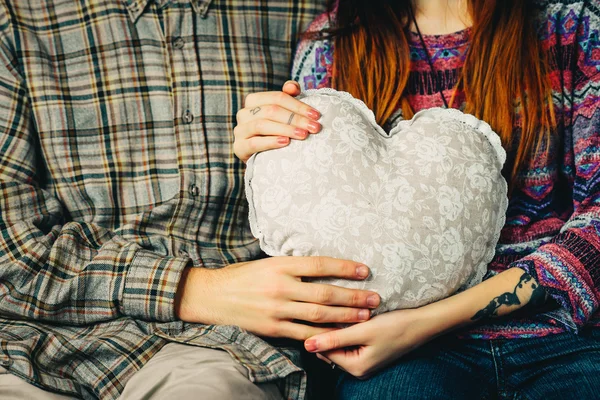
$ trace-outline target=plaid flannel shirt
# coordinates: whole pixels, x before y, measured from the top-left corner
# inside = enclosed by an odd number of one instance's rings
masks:
[[[232,153],[234,117],[247,93],[278,89],[288,77],[294,40],[323,8],[318,0],[0,0],[0,365],[39,387],[85,398],[117,398],[130,377],[166,343],[175,341],[225,350],[249,370],[251,380],[258,383],[277,380],[285,398],[304,398],[306,384],[305,373],[293,362],[298,354],[290,349],[277,348],[237,327],[188,324],[178,321],[174,313],[174,297],[183,268],[190,265],[213,268],[258,257],[260,250],[247,225],[247,207],[243,192],[243,166]]]

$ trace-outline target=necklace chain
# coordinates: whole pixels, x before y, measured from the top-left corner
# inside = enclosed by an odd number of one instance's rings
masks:
[[[445,108],[449,108],[449,106],[442,89],[440,83],[438,79],[438,75],[433,63],[426,44],[422,34],[417,23],[414,11],[411,4],[410,8],[410,13],[414,24],[418,34],[420,41],[425,53],[430,69],[434,79],[436,88],[439,93],[444,104]]]

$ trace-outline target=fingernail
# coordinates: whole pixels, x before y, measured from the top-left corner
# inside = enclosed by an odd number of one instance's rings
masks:
[[[294,132],[296,137],[300,138],[301,139],[305,139],[308,134],[308,132],[306,130],[298,128],[296,128]]]
[[[321,116],[321,115],[318,111],[314,110],[309,110],[307,114],[311,119],[318,120]]]
[[[369,271],[368,267],[364,266],[359,266],[356,268],[356,272],[357,276],[361,278],[365,278],[368,277],[369,273]]]
[[[375,295],[372,295],[367,298],[367,305],[371,307],[377,307],[379,304],[379,296]]]
[[[312,352],[316,351],[318,347],[317,344],[318,343],[314,340],[307,340],[305,343],[305,347],[307,351]]]
[[[277,140],[278,143],[284,145],[289,143],[289,138],[287,137],[279,137]]]
[[[313,133],[316,133],[320,131],[321,130],[321,126],[319,123],[315,122],[309,122],[308,125],[308,130]]]
[[[358,314],[358,317],[360,321],[366,321],[369,319],[370,315],[370,311],[368,310],[360,310]]]

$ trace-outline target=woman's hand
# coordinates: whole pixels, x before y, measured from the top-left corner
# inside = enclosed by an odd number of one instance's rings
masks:
[[[366,322],[353,325],[347,328],[320,334],[306,340],[305,347],[308,351],[321,354],[357,378],[366,378],[411,351],[438,336],[461,327],[467,326],[482,319],[500,317],[517,311],[531,313],[537,312],[544,306],[555,307],[554,301],[547,305],[547,293],[532,276],[520,268],[514,267],[506,270],[462,292],[419,308],[400,310],[379,315]]]
[[[317,357],[332,362],[350,374],[360,379],[364,379],[390,364],[409,352],[431,340],[435,335],[435,325],[421,309],[407,309],[380,314],[368,321],[342,329],[321,334],[308,339],[305,343],[305,348],[310,352],[317,353]]]
[[[246,97],[244,108],[239,111],[236,116],[238,124],[234,130],[235,139],[234,150],[236,156],[245,162],[255,153],[287,146],[291,139],[304,140],[311,133],[317,133],[321,130],[321,126],[317,121],[320,117],[320,113],[304,103],[293,98],[300,93],[300,88],[297,82],[289,81],[284,84],[282,92],[264,92],[251,94]]]

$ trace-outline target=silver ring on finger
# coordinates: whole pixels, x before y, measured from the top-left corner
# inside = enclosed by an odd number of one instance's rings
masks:
[[[295,114],[296,113],[292,112],[287,123],[289,125],[291,125],[293,119],[295,115]]]

